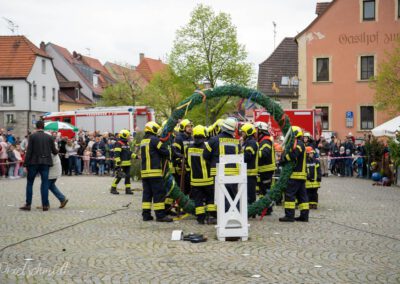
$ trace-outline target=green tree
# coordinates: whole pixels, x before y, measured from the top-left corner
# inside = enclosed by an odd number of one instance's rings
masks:
[[[173,72],[169,67],[162,71],[156,74],[140,96],[141,103],[153,107],[157,115],[164,119],[168,118],[175,109],[181,100],[193,93],[194,89],[193,84],[180,77]]]
[[[194,10],[191,15],[191,19],[187,25],[177,31],[173,49],[169,58],[169,62],[174,71],[180,76],[184,77],[197,86],[202,82],[208,81],[211,87],[215,87],[217,83],[226,83],[246,85],[250,82],[252,74],[252,68],[251,64],[245,62],[247,55],[244,46],[238,43],[236,28],[231,21],[230,15],[223,13],[215,14],[211,7],[200,4]],[[227,97],[207,103],[209,110],[209,117],[214,120],[225,110],[230,97]]]
[[[103,91],[102,96],[100,100],[97,104],[99,106],[117,106],[132,105],[136,105],[137,101],[137,98],[143,90],[137,85],[126,81],[122,81],[118,83],[110,86],[109,86]]]
[[[375,89],[375,102],[379,110],[383,110],[388,112],[389,114],[394,115],[400,113],[400,39],[398,39],[395,45],[394,50],[390,53],[386,53],[387,60],[380,63],[378,67],[378,74],[374,77],[372,79],[370,83],[371,87]]]

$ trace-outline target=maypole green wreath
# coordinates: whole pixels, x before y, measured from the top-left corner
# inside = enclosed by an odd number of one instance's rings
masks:
[[[234,85],[229,85],[207,90],[203,92],[196,92],[181,102],[168,120],[162,132],[161,139],[166,142],[173,131],[179,119],[181,119],[195,106],[209,100],[226,96],[234,96],[250,100],[265,108],[273,117],[278,123],[284,135],[290,135],[284,147],[286,152],[293,147],[294,138],[291,132],[290,121],[280,106],[268,97],[253,89]],[[292,161],[284,164],[280,177],[277,183],[272,187],[270,192],[262,198],[248,206],[248,215],[261,214],[264,209],[270,206],[273,201],[280,200],[282,191],[286,186],[294,166]],[[195,210],[194,202],[180,190],[173,177],[170,171],[166,171],[164,178],[164,184],[168,191],[168,196],[176,201],[182,209],[189,213],[194,214]]]

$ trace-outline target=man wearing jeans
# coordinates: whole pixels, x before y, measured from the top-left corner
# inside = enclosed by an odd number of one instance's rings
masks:
[[[28,172],[27,176],[26,195],[26,202],[24,206],[19,208],[22,210],[30,211],[31,207],[33,190],[33,185],[36,175],[39,173],[41,177],[41,195],[43,211],[48,211],[49,207],[48,193],[49,185],[48,175],[49,173],[49,167],[53,165],[51,154],[57,155],[58,151],[51,136],[44,133],[44,121],[37,121],[36,125],[37,131],[29,137],[27,151],[24,164]]]

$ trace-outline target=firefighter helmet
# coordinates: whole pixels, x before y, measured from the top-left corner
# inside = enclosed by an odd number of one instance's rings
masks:
[[[180,122],[179,126],[179,130],[180,132],[184,132],[187,126],[191,126],[192,124],[189,119],[184,119]]]
[[[232,117],[227,117],[229,118],[225,119],[221,125],[221,131],[224,132],[225,132],[233,136],[235,132],[235,130],[237,126],[237,121],[236,119]]]
[[[314,147],[308,146],[306,148],[306,153],[314,153],[315,152],[313,148]]]
[[[254,126],[250,123],[246,123],[242,125],[241,130],[242,132],[246,134],[246,136],[250,136],[256,133],[256,130]]]
[[[128,139],[130,135],[130,131],[125,129],[121,130],[119,133],[119,137],[123,139]]]
[[[260,122],[255,122],[254,126],[261,132],[265,133],[269,135],[269,130],[270,128],[268,124],[264,122],[258,121]]]
[[[293,133],[296,138],[303,136],[303,133],[301,128],[297,126],[292,126],[291,129]]]
[[[157,134],[157,133],[160,128],[159,124],[155,123],[157,122],[151,121],[149,122],[147,122],[144,129],[145,133],[150,133]]]
[[[302,136],[306,137],[311,138],[311,136],[310,132],[304,132],[304,135]]]
[[[206,136],[206,129],[205,127],[201,125],[197,125],[197,126],[193,128],[193,136],[196,137],[196,136],[203,137],[205,138]]]

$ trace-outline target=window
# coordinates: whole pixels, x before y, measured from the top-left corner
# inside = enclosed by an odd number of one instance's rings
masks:
[[[283,76],[281,79],[281,86],[285,86],[289,85],[289,77],[287,76]]]
[[[322,130],[329,130],[329,107],[323,107],[317,106],[316,109],[320,109],[321,111],[321,116]]]
[[[42,74],[46,74],[46,60],[44,59],[42,59]]]
[[[374,128],[374,107],[372,106],[361,106],[360,109],[360,121],[361,125],[360,126],[361,130],[369,130]]]
[[[2,97],[2,103],[5,104],[12,104],[14,103],[13,92],[13,87],[11,86],[3,86],[1,87]]]
[[[316,61],[316,81],[329,81],[329,58],[317,58]]]
[[[360,79],[363,80],[368,80],[372,77],[374,76],[374,56],[361,56],[361,60],[360,65],[361,63],[360,69],[361,73],[360,74]]]
[[[397,0],[397,18],[400,18],[400,0]]]
[[[93,74],[93,85],[94,87],[98,87],[98,81],[99,75],[97,74]]]
[[[65,118],[64,117],[63,122],[70,123],[71,123],[71,118]]]
[[[54,88],[52,88],[52,101],[54,102],[55,101],[56,93],[56,89]]]
[[[298,102],[296,101],[292,101],[291,105],[292,103],[292,109],[298,109]]]
[[[42,97],[44,101],[46,98],[46,87],[44,86],[42,86]]]
[[[15,123],[15,118],[14,114],[10,113],[9,113],[5,114],[6,125],[7,124]]]
[[[37,98],[37,85],[35,84],[33,84],[33,94],[34,98]]]
[[[363,20],[366,21],[371,21],[375,20],[375,0],[364,0],[363,3]]]

